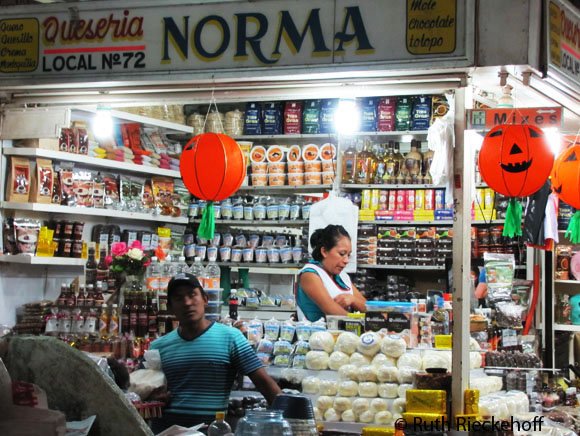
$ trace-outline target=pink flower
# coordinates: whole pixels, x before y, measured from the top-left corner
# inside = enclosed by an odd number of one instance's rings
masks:
[[[108,267],[109,266],[111,265],[113,260],[112,256],[108,255],[107,257],[106,255],[105,262]]]
[[[111,251],[113,256],[121,256],[127,253],[128,250],[127,245],[125,242],[118,242],[113,244],[112,243]]]
[[[130,248],[136,248],[141,250],[142,251],[143,251],[143,247],[140,241],[138,240],[134,240],[131,245]]]

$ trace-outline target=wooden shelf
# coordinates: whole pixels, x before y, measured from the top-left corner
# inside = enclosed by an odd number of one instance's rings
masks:
[[[0,255],[0,262],[5,263],[9,263],[33,265],[60,266],[84,266],[86,262],[86,259],[78,258],[56,257],[50,257],[34,256],[23,254],[19,254],[17,255]]]
[[[3,148],[4,155],[13,156],[17,156],[33,158],[45,158],[54,160],[78,163],[92,167],[131,172],[142,174],[146,174],[158,176],[165,176],[175,178],[181,178],[180,172],[176,171],[125,162],[120,162],[108,159],[102,159],[79,154],[50,150],[42,149],[11,147]]]
[[[188,217],[174,217],[116,210],[111,209],[89,208],[64,206],[51,204],[32,203],[2,202],[1,207],[7,210],[18,210],[38,212],[76,215],[95,216],[107,217],[122,220],[133,220],[182,224],[188,224]]]

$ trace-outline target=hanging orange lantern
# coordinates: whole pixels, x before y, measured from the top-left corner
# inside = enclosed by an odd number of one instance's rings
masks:
[[[184,148],[180,161],[180,170],[183,181],[188,190],[196,197],[208,201],[220,201],[229,197],[239,189],[246,175],[246,164],[242,150],[234,139],[224,134],[210,133],[205,133],[196,136],[190,140]]]
[[[196,197],[208,202],[202,214],[202,219],[197,232],[200,237],[211,240],[214,236],[215,228],[215,219],[213,207],[213,202],[226,199],[238,190],[246,176],[246,164],[242,150],[234,139],[224,134],[210,133],[204,133],[194,137],[185,146],[180,159],[180,170],[183,182],[189,191]]]
[[[542,130],[532,125],[500,125],[493,128],[485,137],[479,154],[479,167],[481,175],[486,184],[495,191],[510,197],[524,197],[532,195],[542,187],[549,175],[554,161],[554,157]]]
[[[577,209],[570,221],[565,234],[566,238],[575,244],[580,243],[580,149],[580,145],[576,144],[564,150],[555,160],[553,170],[551,176],[552,188],[561,200]]]

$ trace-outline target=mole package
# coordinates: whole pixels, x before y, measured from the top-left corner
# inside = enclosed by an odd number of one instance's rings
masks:
[[[365,331],[378,331],[384,328],[388,334],[398,334],[406,341],[408,347],[417,347],[418,317],[413,312],[414,304],[408,302],[386,301],[367,301],[367,311],[365,317]]]

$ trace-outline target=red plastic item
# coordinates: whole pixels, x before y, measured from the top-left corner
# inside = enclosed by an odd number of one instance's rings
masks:
[[[485,137],[479,155],[479,166],[481,175],[485,182],[495,191],[510,197],[526,197],[538,191],[544,184],[550,174],[555,159],[542,130],[532,125],[513,125],[503,124],[493,128]]]
[[[214,133],[205,133],[196,136],[190,140],[183,150],[180,161],[180,170],[183,181],[188,190],[196,197],[208,201],[218,201],[226,199],[238,190],[242,183],[246,174],[246,165],[243,153],[236,141],[227,135]]]

